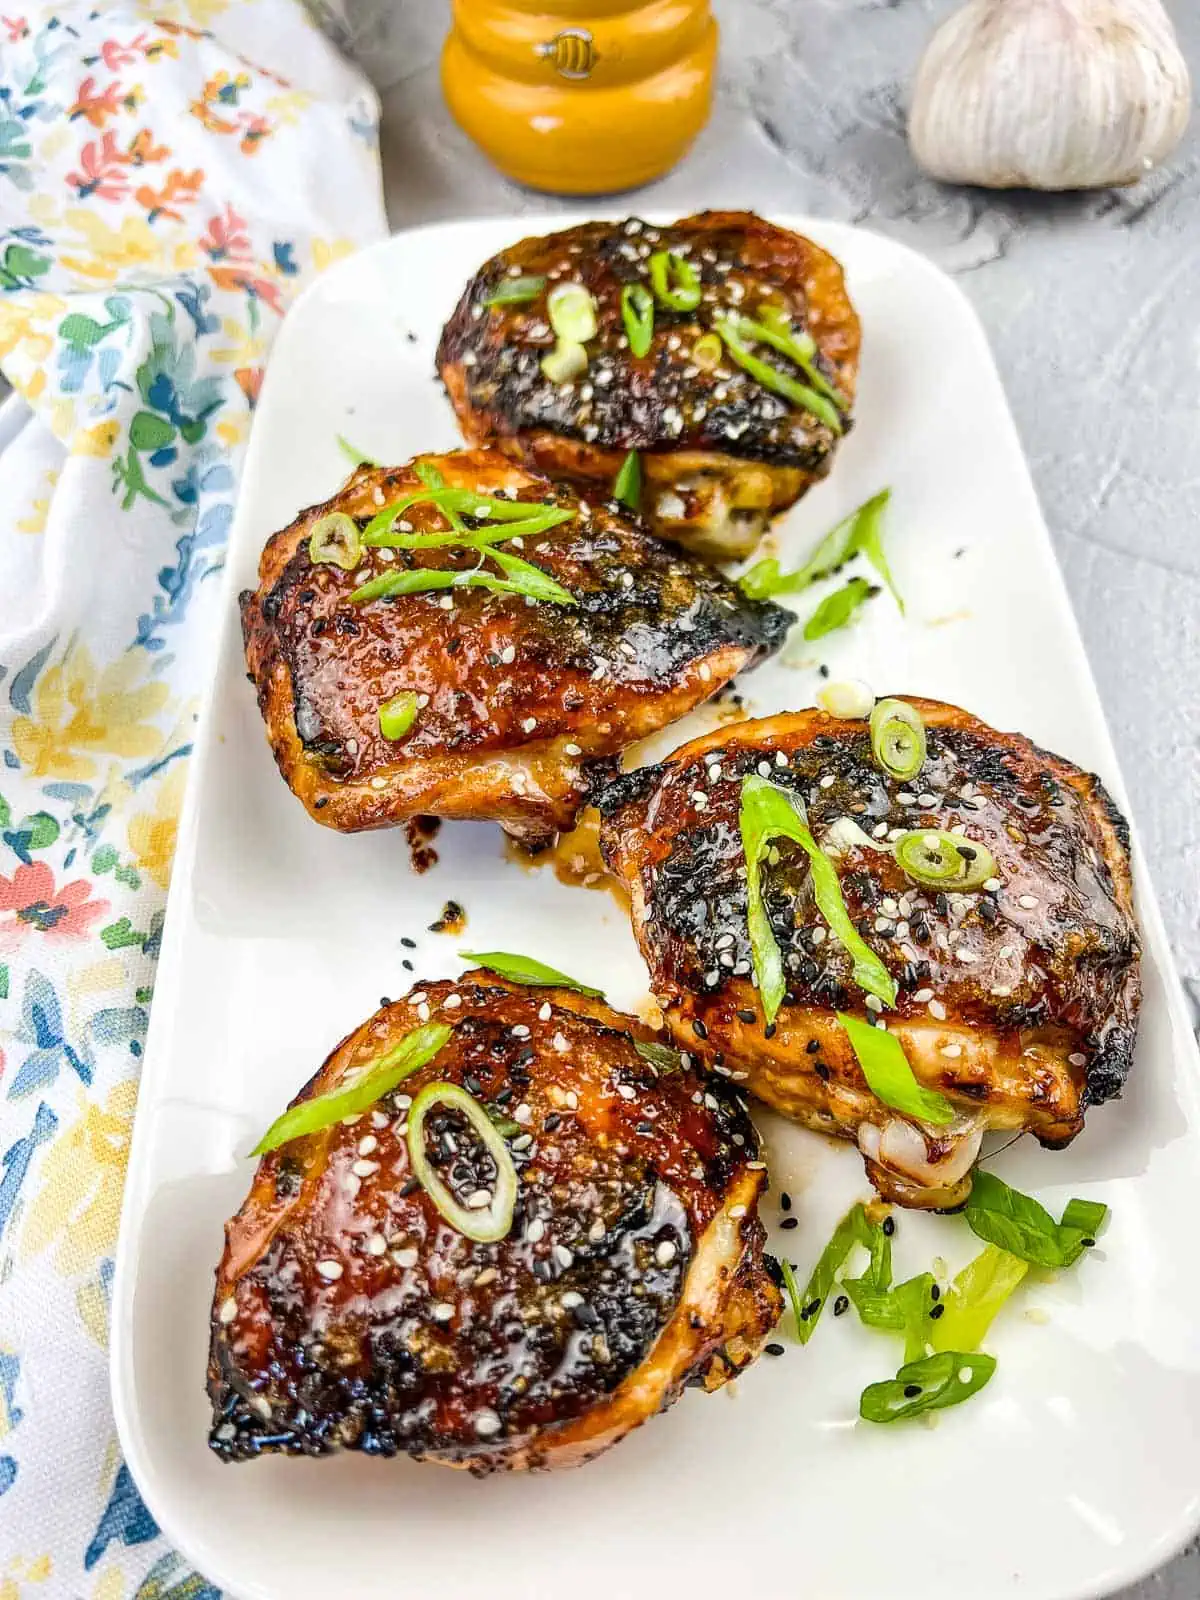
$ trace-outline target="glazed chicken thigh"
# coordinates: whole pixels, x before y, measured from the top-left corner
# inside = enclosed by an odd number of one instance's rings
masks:
[[[837,719],[815,710],[744,723],[694,741],[657,766],[631,772],[600,793],[602,854],[630,893],[636,934],[669,1027],[681,1045],[715,1061],[783,1115],[857,1143],[879,1192],[901,1204],[945,1208],[965,1200],[982,1133],[989,1128],[1030,1130],[1046,1147],[1064,1146],[1081,1130],[1086,1107],[1118,1094],[1131,1064],[1139,1003],[1139,935],[1133,908],[1127,826],[1098,780],[1018,735],[1001,734],[950,704],[912,699],[925,725],[928,751],[917,775],[901,782],[877,764],[867,722]],[[799,799],[814,844],[835,867],[842,900],[855,929],[897,986],[891,1007],[856,983],[852,956],[817,903],[811,855],[786,837],[775,840],[761,867],[762,904],[781,960],[786,992],[774,1021],[767,1021],[749,936],[747,867],[740,827],[742,785],[751,774]],[[919,1087],[944,1095],[954,1115],[937,1125],[898,1111],[874,1095],[838,1012],[885,1025],[902,1047]],[[966,861],[990,861],[990,876],[962,892],[915,880],[901,863],[906,850],[958,850]]]
[[[588,503],[489,450],[423,457],[400,469],[360,467],[334,499],[306,511],[269,541],[261,558],[259,587],[241,596],[247,662],[280,772],[313,817],[334,829],[354,831],[396,824],[418,814],[493,820],[533,846],[571,825],[596,766],[612,765],[623,748],[685,714],[781,643],[791,617],[771,604],[752,601],[699,561],[656,539],[616,503]]]
[[[837,261],[817,245],[749,212],[704,212],[660,228],[631,217],[623,223],[591,222],[549,236],[528,238],[483,264],[442,332],[437,364],[466,439],[495,446],[539,471],[576,481],[586,494],[607,493],[630,450],[640,452],[645,484],[641,507],[654,530],[721,561],[749,554],[769,520],[827,472],[848,421],[856,383],[860,330]],[[570,329],[573,295],[578,339],[563,339],[553,324]]]
[[[213,1451],[229,1462],[271,1453],[321,1455],[345,1448],[388,1457],[398,1453],[482,1472],[576,1464],[591,1458],[695,1384],[714,1389],[751,1360],[781,1312],[780,1292],[765,1260],[757,1203],[767,1181],[751,1120],[733,1087],[675,1062],[661,1068],[637,1047],[655,1037],[641,1024],[573,991],[516,986],[483,971],[457,982],[434,982],[379,1011],[337,1047],[294,1104],[313,1115],[321,1097],[354,1085],[420,1030],[443,1025],[449,1037],[428,1061],[356,1115],[339,1116],[264,1156],[245,1204],[228,1226],[212,1309],[209,1375]]]

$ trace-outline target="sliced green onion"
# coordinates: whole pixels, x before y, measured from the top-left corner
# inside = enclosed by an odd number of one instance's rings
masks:
[[[662,305],[674,311],[687,312],[695,310],[701,303],[701,281],[698,269],[683,256],[668,250],[661,250],[651,255],[647,263],[652,287],[655,296]]]
[[[860,1415],[865,1421],[889,1423],[961,1403],[983,1388],[990,1380],[996,1368],[996,1359],[986,1354],[945,1351],[901,1367],[895,1378],[871,1385],[863,1391],[860,1401]]]
[[[620,304],[623,322],[632,355],[639,359],[646,356],[651,346],[654,327],[654,298],[643,283],[629,283],[622,288]]]
[[[765,599],[780,593],[801,591],[837,570],[861,550],[867,553],[864,537],[868,537],[873,526],[876,542],[879,535],[879,513],[890,499],[890,490],[885,489],[852,512],[825,535],[802,567],[790,572],[783,572],[777,559],[759,561],[739,578],[739,586],[750,598]]]
[[[716,319],[714,325],[734,361],[761,385],[816,417],[838,435],[844,432],[843,421],[836,405],[810,385],[804,384],[753,354],[743,325],[749,320],[727,314]]]
[[[453,528],[460,532],[466,532],[465,526],[451,498],[446,495],[447,487],[442,473],[431,462],[424,460],[416,460],[413,465],[414,474],[435,496],[435,502],[443,512]]]
[[[955,1277],[941,1301],[943,1312],[938,1320],[931,1322],[928,1337],[935,1350],[973,1351],[979,1348],[995,1317],[1028,1273],[1028,1263],[999,1247],[990,1244]]]
[[[863,578],[853,577],[842,587],[826,597],[814,611],[804,625],[803,636],[806,641],[814,641],[848,625],[871,594],[871,585]]]
[[[637,450],[631,450],[627,454],[614,482],[613,491],[614,498],[636,512],[640,507],[642,488],[642,471],[640,458]]]
[[[512,583],[518,586],[518,591],[536,600],[559,605],[576,605],[574,596],[542,569],[527,561],[494,547],[487,552]]]
[[[404,692],[381,704],[379,711],[379,720],[380,730],[384,738],[395,741],[403,739],[411,729],[417,717],[418,705],[418,696],[412,692]]]
[[[378,1060],[359,1070],[361,1074],[351,1085],[294,1105],[275,1120],[250,1154],[265,1154],[293,1140],[322,1130],[337,1123],[344,1117],[358,1114],[369,1109],[405,1079],[430,1062],[450,1040],[453,1029],[441,1024],[427,1024],[412,1031]]]
[[[859,1281],[881,1293],[886,1291],[891,1282],[891,1246],[888,1237],[868,1220],[864,1206],[859,1202],[840,1220],[801,1293],[789,1265],[781,1260],[785,1287],[792,1307],[799,1342],[805,1344],[809,1341],[834,1284],[837,1272],[845,1264],[856,1244],[869,1249],[871,1260],[867,1272]]]
[[[964,1215],[973,1233],[1031,1264],[1058,1269],[1072,1265],[1095,1240],[1109,1208],[1099,1203],[1074,1200],[1065,1209],[1062,1222],[1056,1223],[1048,1211],[1035,1199],[1015,1190],[987,1170],[977,1167]]]
[[[675,1073],[685,1070],[683,1055],[677,1048],[656,1043],[635,1039],[633,1042],[636,1053],[661,1072]]]
[[[495,973],[514,982],[531,986],[548,986],[566,989],[594,998],[604,1000],[604,995],[601,990],[588,986],[547,965],[527,956],[502,951],[484,952],[458,951],[460,959]]]
[[[924,1355],[932,1322],[930,1318],[935,1282],[932,1273],[924,1272],[882,1292],[872,1287],[863,1279],[846,1279],[841,1286],[854,1305],[861,1321],[866,1325],[885,1331],[903,1333],[905,1340],[905,1361],[913,1361]]]
[[[547,295],[547,312],[550,325],[561,342],[584,344],[597,333],[596,302],[588,290],[581,284],[574,282],[556,284]]]
[[[703,371],[713,371],[720,363],[723,355],[724,347],[719,336],[712,332],[701,335],[695,342],[691,351],[691,361]]]
[[[864,555],[890,592],[902,616],[906,614],[905,603],[896,585],[885,554],[882,541],[882,526],[884,514],[890,500],[890,489],[885,489],[860,507],[853,516],[853,553]]]
[[[907,877],[923,886],[940,890],[965,891],[979,888],[996,875],[995,859],[983,844],[941,830],[925,829],[907,832],[894,841],[895,858]]]
[[[408,1115],[407,1142],[412,1171],[446,1221],[460,1233],[473,1241],[487,1243],[503,1239],[511,1229],[518,1186],[517,1171],[507,1147],[483,1106],[458,1084],[442,1082],[425,1086],[414,1099]],[[424,1121],[434,1109],[456,1110],[463,1116],[496,1165],[496,1177],[489,1204],[479,1208],[466,1207],[455,1198],[428,1157],[424,1137]]]
[[[544,574],[536,585],[523,578],[510,581],[482,571],[418,570],[382,574],[369,580],[350,594],[349,601],[360,604],[379,598],[440,589],[481,588],[497,593],[511,593],[565,605],[576,605],[575,598]]]
[[[884,772],[901,781],[910,780],[918,774],[926,758],[927,749],[924,722],[916,708],[902,700],[885,698],[877,702],[870,715],[871,748],[874,761]]]
[[[817,345],[812,335],[805,330],[795,330],[784,312],[779,307],[765,306],[760,308],[758,320],[742,317],[741,322],[743,328],[793,361],[800,367],[814,387],[837,405],[842,412],[849,411],[850,401],[823,373],[817,363]]]
[[[787,990],[781,954],[772,932],[761,887],[760,862],[773,839],[788,838],[799,844],[809,857],[813,893],[819,912],[853,959],[853,982],[890,1006],[894,1005],[898,986],[879,957],[864,941],[847,912],[835,866],[819,847],[809,829],[800,798],[753,773],[742,780],[739,823],[747,869],[748,927],[754,968],[767,1022],[774,1021]]]
[[[344,570],[353,570],[361,559],[362,543],[358,527],[354,519],[345,513],[335,512],[320,517],[313,526],[309,542],[309,557],[312,564],[333,564]]]
[[[538,297],[546,287],[547,278],[531,275],[505,279],[497,284],[483,302],[486,307],[501,306],[532,301]]]
[[[379,463],[358,449],[339,432],[336,436],[337,444],[342,452],[355,466],[362,465],[373,467],[378,467]]]
[[[587,352],[581,343],[560,339],[554,348],[543,357],[540,364],[543,374],[554,384],[563,384],[579,376],[587,369],[588,361]]]
[[[899,1040],[892,1034],[855,1017],[839,1012],[837,1016],[847,1034],[868,1086],[878,1101],[910,1117],[935,1125],[944,1125],[953,1121],[955,1113],[950,1101],[939,1092],[926,1089],[916,1079]]]

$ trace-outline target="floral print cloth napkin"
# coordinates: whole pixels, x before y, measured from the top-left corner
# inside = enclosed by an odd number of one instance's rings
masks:
[[[29,5],[0,6],[0,372],[15,392],[0,409],[0,1600],[212,1600],[217,1591],[166,1546],[118,1454],[108,1399],[106,1336],[119,1205],[187,759],[215,635],[217,583],[242,454],[270,343],[291,298],[329,262],[384,231],[373,92],[334,53],[294,0],[213,0]]]

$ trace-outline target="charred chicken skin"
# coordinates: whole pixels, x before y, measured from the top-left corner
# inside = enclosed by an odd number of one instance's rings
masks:
[[[543,844],[571,824],[597,764],[611,764],[621,749],[687,713],[781,643],[791,616],[773,605],[748,600],[705,565],[652,537],[616,503],[587,503],[492,451],[419,457],[405,469],[359,468],[335,498],[309,509],[269,541],[261,556],[258,588],[241,596],[246,656],[276,761],[285,780],[315,819],[342,832],[388,826],[420,814],[496,821],[529,844]],[[409,717],[386,727],[388,709],[403,706]]]
[[[485,263],[468,286],[442,334],[437,364],[466,439],[491,444],[540,471],[580,483],[586,493],[607,493],[630,449],[641,453],[644,513],[654,530],[720,561],[749,554],[771,516],[793,504],[829,467],[850,418],[861,334],[837,261],[813,242],[746,212],[704,212],[661,228],[638,220],[587,223],[549,236],[528,238]],[[590,298],[595,324],[565,381],[555,361],[554,295],[566,284],[581,286]],[[746,366],[733,357],[735,345],[746,355]]]
[[[212,1311],[209,1374],[213,1451],[230,1462],[272,1453],[320,1455],[347,1448],[385,1457],[400,1454],[483,1472],[583,1463],[673,1401],[688,1383],[715,1389],[752,1359],[781,1311],[780,1292],[761,1252],[765,1233],[756,1211],[766,1180],[752,1123],[737,1093],[724,1079],[709,1083],[689,1067],[662,1071],[634,1046],[654,1037],[641,1023],[570,991],[522,988],[478,971],[456,983],[436,982],[382,1009],[339,1045],[295,1103],[330,1093],[431,1019],[453,1030],[435,1058],[363,1113],[292,1141],[263,1158],[244,1206],[228,1226]],[[406,1124],[421,1089],[436,1083],[463,1088],[501,1135],[516,1173],[516,1197],[507,1234],[480,1243],[457,1229],[414,1173]],[[498,1189],[498,1162],[466,1117],[449,1102],[425,1116],[420,1135],[441,1182],[464,1208]]]
[[[900,1204],[942,1209],[965,1201],[982,1134],[987,1128],[1029,1130],[1047,1147],[1063,1147],[1081,1130],[1086,1107],[1118,1094],[1131,1064],[1140,996],[1138,930],[1133,906],[1127,825],[1098,780],[1018,735],[999,733],[953,705],[910,699],[925,721],[928,754],[916,778],[900,783],[873,761],[869,726],[814,710],[743,723],[687,744],[664,763],[620,777],[600,795],[602,854],[630,893],[635,931],[669,1027],[681,1045],[731,1069],[747,1088],[790,1119],[857,1142],[878,1191]],[[753,976],[746,867],[739,825],[742,780],[754,772],[800,797],[814,841],[835,865],[849,917],[899,986],[894,1008],[882,1007],[853,982],[851,957],[817,907],[808,854],[781,837],[761,866],[764,903],[788,987],[774,1024],[769,1026]],[[898,1113],[873,1095],[837,1011],[875,1020],[877,1005],[922,1086],[948,1097],[955,1120],[939,1127]],[[893,842],[911,830],[955,830],[964,845],[981,844],[995,860],[994,876],[963,894],[924,887],[902,871]]]

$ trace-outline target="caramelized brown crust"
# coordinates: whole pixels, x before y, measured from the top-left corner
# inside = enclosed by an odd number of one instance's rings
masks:
[[[753,316],[764,302],[781,308],[815,339],[826,375],[853,399],[861,332],[837,261],[815,243],[749,213],[713,211],[654,228],[633,217],[622,223],[592,222],[549,236],[527,238],[485,263],[468,286],[442,334],[437,363],[465,437],[498,448],[550,475],[608,488],[630,448],[642,452],[645,514],[657,531],[720,559],[749,553],[770,514],[786,508],[829,469],[839,437],[826,424],[761,386],[727,357],[714,372],[702,370],[691,358],[692,347],[722,308]],[[555,385],[542,374],[539,361],[555,345],[543,294],[524,304],[487,306],[498,285],[517,275],[583,283],[597,302],[598,332],[588,343],[589,370],[572,384]],[[684,253],[701,274],[704,296],[698,310],[682,314],[656,306],[652,346],[642,359],[631,355],[625,333],[620,300],[625,284],[648,283],[647,257],[662,248]]]
[[[747,598],[707,567],[649,536],[639,522],[612,504],[589,504],[487,450],[416,458],[440,471],[447,485],[571,508],[575,519],[524,540],[519,552],[570,591],[578,603],[570,607],[472,588],[424,592],[354,603],[348,598],[367,578],[412,567],[464,570],[478,565],[478,554],[454,546],[415,550],[368,549],[355,572],[309,560],[309,538],[316,519],[333,510],[348,513],[361,524],[420,483],[412,468],[359,469],[332,500],[309,509],[269,541],[261,557],[259,587],[241,597],[247,660],[279,770],[316,820],[345,832],[392,825],[418,814],[492,820],[533,844],[571,825],[596,763],[609,763],[628,745],[687,713],[783,641],[790,614]],[[406,690],[424,701],[409,735],[395,742],[380,733],[379,706]],[[403,513],[414,532],[445,531],[446,522],[426,503]]]
[[[630,893],[636,934],[670,1028],[681,1043],[733,1068],[751,1090],[787,1116],[858,1141],[877,1186],[902,1204],[943,1205],[960,1202],[969,1190],[969,1170],[984,1127],[1030,1129],[1045,1145],[1063,1146],[1081,1129],[1086,1105],[1117,1095],[1131,1064],[1140,998],[1138,930],[1134,913],[1126,825],[1097,779],[1017,735],[1001,734],[950,704],[910,698],[927,723],[929,755],[917,779],[905,786],[872,763],[868,726],[813,710],[739,724],[687,744],[665,763],[621,777],[599,795],[602,852]],[[872,1096],[835,1012],[870,1015],[850,973],[850,958],[814,904],[806,855],[783,840],[762,878],[767,909],[790,986],[774,1027],[767,1027],[753,982],[739,814],[741,779],[755,771],[800,794],[817,842],[846,818],[871,839],[831,842],[849,915],[900,985],[896,1007],[886,1018],[922,1084],[947,1094],[960,1116],[946,1129],[908,1122]],[[960,830],[993,853],[999,886],[964,894],[939,894],[908,881],[887,844],[889,834],[923,827]]]
[[[453,1026],[453,1037],[433,1061],[361,1117],[300,1139],[261,1160],[248,1200],[229,1225],[213,1303],[209,1373],[213,1450],[228,1461],[269,1452],[317,1455],[344,1448],[490,1470],[570,1465],[589,1459],[676,1398],[686,1383],[715,1387],[751,1360],[781,1312],[780,1293],[763,1257],[757,1203],[767,1183],[753,1124],[728,1082],[659,1069],[637,1053],[634,1041],[656,1037],[635,1020],[568,991],[519,987],[482,972],[456,983],[436,982],[381,1010],[337,1047],[297,1101],[328,1092],[428,1019]],[[499,1243],[474,1243],[448,1224],[412,1175],[404,1128],[410,1098],[431,1081],[461,1084],[497,1119],[520,1176],[513,1227]],[[455,1112],[426,1122],[427,1151],[439,1161],[441,1177],[461,1197],[494,1180],[495,1165]]]

